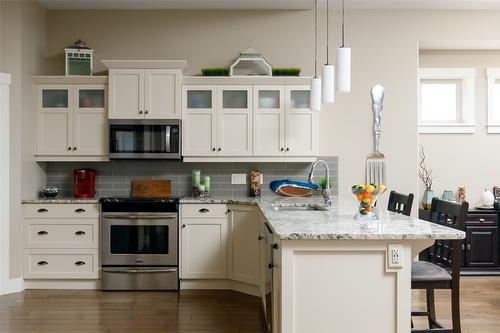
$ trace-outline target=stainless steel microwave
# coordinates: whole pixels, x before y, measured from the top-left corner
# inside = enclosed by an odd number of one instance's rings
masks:
[[[181,159],[181,120],[176,119],[166,120],[115,120],[113,119],[109,121],[109,155],[110,159]]]

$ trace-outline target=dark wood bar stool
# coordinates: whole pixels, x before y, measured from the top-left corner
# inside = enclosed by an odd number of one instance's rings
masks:
[[[411,193],[407,195],[399,193],[395,191],[391,191],[390,193],[388,206],[388,210],[394,212],[402,214],[408,216],[410,216],[412,208],[413,198],[414,200],[414,195]]]
[[[428,320],[429,329],[412,329],[412,332],[422,333],[426,332],[457,333],[461,333],[460,318],[459,289],[461,256],[463,240],[436,240],[434,245],[424,251],[420,255],[420,261],[412,263],[412,289],[426,289],[426,295],[427,311],[412,312],[412,316],[426,316]],[[465,218],[468,211],[468,202],[460,204],[454,203],[433,198],[430,214],[430,222],[464,231],[465,227]],[[444,326],[436,320],[435,306],[434,301],[434,289],[451,289],[452,328],[448,328]]]

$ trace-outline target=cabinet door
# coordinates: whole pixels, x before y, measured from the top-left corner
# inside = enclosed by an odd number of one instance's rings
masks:
[[[144,118],[144,70],[140,69],[113,69],[109,71],[109,119],[139,119]]]
[[[227,219],[183,219],[181,231],[182,250],[181,255],[181,278],[214,279],[226,279],[226,254],[227,232]]]
[[[218,122],[218,137],[217,156],[252,156],[252,86],[218,86],[218,106],[217,110]]]
[[[228,249],[228,277],[229,279],[255,285],[259,285],[259,266],[260,262],[259,257],[260,253],[259,249],[259,216],[254,207],[234,206],[229,207],[230,212],[228,221],[229,225],[228,240],[229,240]]]
[[[285,151],[287,156],[317,156],[319,143],[318,133],[319,121],[319,112],[311,111],[309,107],[310,93],[310,86],[286,86],[286,146]]]
[[[144,76],[145,84],[144,90],[145,94],[144,102],[145,104],[144,108],[145,118],[148,119],[175,119],[180,118],[180,71],[167,69],[147,69]]]
[[[216,156],[217,125],[215,109],[216,97],[216,86],[199,86],[183,86],[182,108],[183,112],[183,120],[182,124],[183,128],[183,156]]]
[[[285,148],[285,115],[284,86],[254,86],[254,115],[253,138],[253,156],[283,156]]]
[[[493,267],[499,265],[498,254],[499,250],[498,233],[498,226],[466,226],[466,246],[465,265],[473,267]]]
[[[37,88],[37,155],[73,155],[73,111],[72,113],[73,95],[71,90],[68,86],[48,85],[39,85]]]
[[[106,111],[106,85],[86,85],[84,86],[75,86],[74,91],[74,155],[87,156],[103,156],[108,154],[108,119]]]

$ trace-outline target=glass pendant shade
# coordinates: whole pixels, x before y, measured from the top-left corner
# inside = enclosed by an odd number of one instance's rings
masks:
[[[336,90],[339,92],[351,92],[351,48],[345,47],[341,47],[337,49],[336,56]]]
[[[329,64],[325,64],[323,67],[322,76],[322,102],[325,103],[334,103],[335,84],[335,75],[334,66]]]
[[[320,111],[321,107],[321,84],[322,79],[318,77],[314,77],[311,82],[310,101],[310,109],[313,111]]]

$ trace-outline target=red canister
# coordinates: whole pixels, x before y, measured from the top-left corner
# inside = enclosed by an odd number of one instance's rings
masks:
[[[74,189],[74,198],[93,198],[95,194],[95,185],[96,169],[73,169]]]

